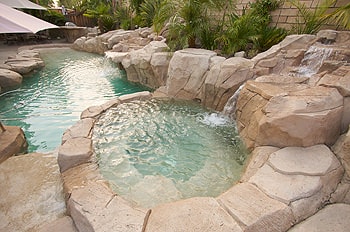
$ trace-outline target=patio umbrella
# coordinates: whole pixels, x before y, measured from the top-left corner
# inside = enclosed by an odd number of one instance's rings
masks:
[[[30,15],[12,8],[0,3],[0,33],[35,33],[42,30],[52,28],[58,28],[58,26],[52,24]]]
[[[5,5],[9,6],[13,8],[22,9],[32,9],[43,10],[47,10],[46,8],[32,2],[28,0],[0,0],[0,4],[1,3]]]

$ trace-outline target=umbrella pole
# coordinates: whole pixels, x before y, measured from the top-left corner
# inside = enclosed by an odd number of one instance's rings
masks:
[[[0,126],[1,132],[5,132],[6,130],[1,121],[0,122]]]

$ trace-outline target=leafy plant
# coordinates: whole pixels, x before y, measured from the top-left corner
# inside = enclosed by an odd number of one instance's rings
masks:
[[[112,12],[111,6],[106,4],[100,3],[97,7],[92,10],[91,9],[87,9],[85,14],[83,15],[85,16],[93,18],[96,18],[98,21],[98,25],[101,32],[103,33],[107,32],[116,28],[116,21],[115,17]]]
[[[298,9],[298,13],[296,23],[294,27],[293,25],[292,32],[292,33],[303,34],[314,34],[318,32],[322,26],[323,25],[327,22],[328,18],[326,16],[327,11],[331,6],[335,4],[336,0],[324,0],[318,5],[317,5],[315,9],[311,9],[304,4],[306,3],[301,3],[300,1],[296,0],[289,0],[290,3]]]
[[[326,16],[327,18],[332,20],[335,21],[336,24],[342,26],[346,29],[350,29],[350,3],[347,4],[337,9],[333,12]]]
[[[231,55],[238,51],[246,51],[249,57],[253,56],[257,53],[268,49],[275,44],[281,41],[286,36],[287,32],[283,29],[268,26],[272,20],[270,12],[274,10],[279,6],[280,2],[276,0],[258,0],[254,3],[247,4],[247,8],[244,8],[241,17],[235,13],[232,13],[226,26],[227,29],[217,40],[224,54]]]
[[[118,21],[120,29],[121,28],[127,30],[132,28],[133,26],[133,16],[132,9],[128,6],[120,5],[122,6],[118,6],[115,13],[116,17],[117,22]]]

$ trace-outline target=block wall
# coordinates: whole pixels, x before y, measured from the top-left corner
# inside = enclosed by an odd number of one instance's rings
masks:
[[[287,1],[285,0],[283,2],[280,7],[280,8],[271,13],[273,22],[272,23],[273,26],[284,27],[282,28],[290,29],[296,22],[298,11],[298,10]],[[312,9],[316,9],[316,7],[324,0],[300,0],[301,3],[304,4]],[[236,4],[237,10],[240,14],[241,13],[243,8],[246,7],[249,2],[255,2],[255,0],[236,0]],[[340,6],[344,6],[345,4],[349,3],[350,0],[337,0],[337,2],[332,6],[330,10],[334,10]],[[327,27],[327,25],[324,26]],[[337,28],[332,28],[335,29]]]

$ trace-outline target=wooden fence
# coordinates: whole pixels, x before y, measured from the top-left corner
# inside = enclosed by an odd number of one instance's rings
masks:
[[[76,25],[82,27],[93,27],[97,25],[97,20],[92,18],[87,17],[81,14],[82,15],[68,14],[70,15],[65,15],[66,19],[68,22],[72,22]]]

